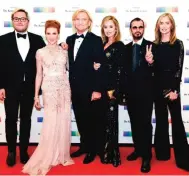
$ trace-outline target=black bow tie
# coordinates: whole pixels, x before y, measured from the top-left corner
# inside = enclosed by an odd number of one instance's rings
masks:
[[[79,37],[83,38],[84,38],[84,37],[83,33],[82,35],[76,35],[76,39],[81,38]]]
[[[23,34],[17,33],[17,37],[20,38],[20,37],[26,39],[26,34]]]

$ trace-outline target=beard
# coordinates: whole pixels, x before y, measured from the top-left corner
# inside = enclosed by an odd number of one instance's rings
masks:
[[[134,40],[140,40],[143,36],[143,34],[141,32],[140,35],[134,34],[132,34]]]

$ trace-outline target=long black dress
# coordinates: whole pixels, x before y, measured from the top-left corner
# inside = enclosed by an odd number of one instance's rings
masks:
[[[122,59],[124,55],[124,44],[120,41],[116,42],[115,42],[108,47],[104,50],[106,55],[107,60],[106,63],[106,67],[108,71],[107,78],[107,91],[114,90],[114,94],[116,98],[117,99],[110,99],[109,97],[107,101],[108,105],[107,115],[106,134],[105,142],[104,155],[104,162],[107,163],[111,163],[116,167],[121,164],[119,148],[118,143],[118,100],[116,95],[118,94],[119,90],[119,81],[121,70],[121,66],[120,64]]]
[[[173,145],[176,163],[177,166],[181,168],[189,171],[189,148],[183,123],[182,119],[181,110],[181,103],[180,96],[176,99],[172,101],[164,96],[171,91],[175,91],[179,94],[180,90],[180,86],[184,57],[184,49],[183,42],[177,39],[172,45],[168,42],[162,42],[158,44],[156,50],[155,73],[156,86],[155,107],[156,120],[155,141],[155,146],[156,156],[158,160],[168,160],[170,157],[170,148],[168,126],[169,128],[168,119],[168,108],[171,115],[172,124],[171,122],[172,128],[172,133]]]

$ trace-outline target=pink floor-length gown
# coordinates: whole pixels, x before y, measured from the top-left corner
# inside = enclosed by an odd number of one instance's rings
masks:
[[[64,51],[61,47],[57,45],[58,46],[47,46],[37,51],[36,58],[41,63],[43,70],[42,90],[43,92],[44,114],[44,119],[40,139],[38,146],[29,160],[24,166],[22,172],[27,173],[31,175],[45,175],[49,171],[51,167],[60,164],[65,165],[63,166],[74,164],[74,161],[70,157],[71,123],[71,102],[70,87],[67,74],[66,75],[67,55],[67,51]]]

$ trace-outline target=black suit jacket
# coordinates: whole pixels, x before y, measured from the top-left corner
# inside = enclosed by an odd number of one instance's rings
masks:
[[[140,54],[141,58],[140,63],[140,67],[133,73],[132,69],[133,61],[133,51],[132,46],[133,42],[128,43],[130,44],[125,45],[125,51],[124,55],[125,55],[124,59],[122,61],[121,66],[122,64],[122,69],[120,81],[120,88],[121,92],[126,92],[124,93],[132,92],[137,90],[139,93],[145,91],[145,90],[148,91],[148,88],[151,89],[150,85],[153,83],[154,71],[155,57],[152,59],[154,59],[154,63],[152,65],[148,64],[148,63],[145,58],[146,52],[146,48],[147,44],[149,47],[152,43],[152,52],[154,56],[155,54],[155,44],[150,41],[143,39],[142,43],[140,47]]]
[[[12,91],[20,91],[20,86],[24,79],[24,75],[25,77],[25,85],[26,91],[30,92],[33,96],[35,88],[36,66],[36,60],[35,56],[37,50],[45,46],[45,44],[41,36],[28,32],[30,47],[26,58],[25,61],[23,61],[17,46],[15,32],[11,32],[4,35],[0,36],[0,46],[1,50],[0,59],[0,64],[2,69],[0,71],[0,88],[4,88],[5,90]]]
[[[104,75],[104,67],[105,55],[104,53],[102,39],[91,32],[88,32],[85,37],[78,51],[75,61],[74,60],[74,47],[76,36],[76,34],[72,34],[74,35],[68,37],[66,41],[69,47],[68,46],[69,66],[69,75],[70,83],[72,91],[77,91],[75,92],[80,93],[83,95],[87,95],[91,96],[92,91],[102,92],[104,90],[105,84],[103,83]],[[93,66],[94,62],[100,63],[101,65],[100,69],[96,71]]]

